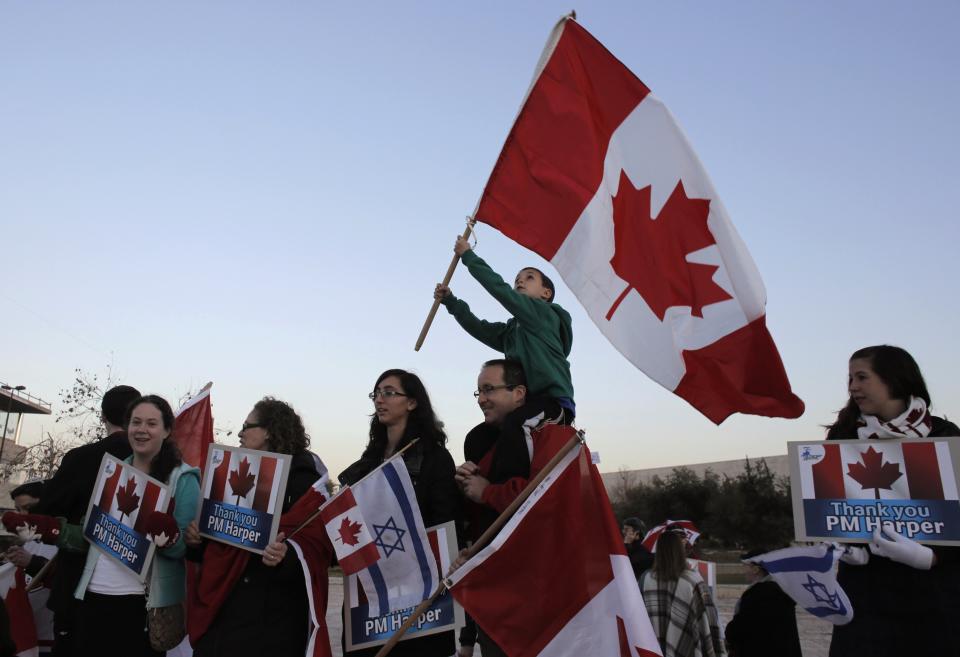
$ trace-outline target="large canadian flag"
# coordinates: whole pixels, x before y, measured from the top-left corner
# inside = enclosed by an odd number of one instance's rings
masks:
[[[572,450],[552,469],[492,542],[446,579],[453,596],[503,651],[512,657],[650,657],[661,653],[600,476],[583,444]]]
[[[551,261],[602,332],[635,365],[660,384],[681,396],[717,424],[734,412],[793,418],[803,414],[803,402],[792,393],[782,362],[765,324],[765,290],[757,269],[702,166],[672,115],[641,81],[574,20],[565,17],[552,32],[532,84],[480,200],[475,217]]]

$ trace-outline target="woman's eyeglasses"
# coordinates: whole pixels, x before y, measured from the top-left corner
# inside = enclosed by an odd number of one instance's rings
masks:
[[[404,393],[398,391],[392,390],[376,390],[368,394],[368,399],[375,400],[379,396],[385,399],[391,399],[395,397],[407,397],[408,395]]]
[[[263,428],[263,425],[258,423],[250,423],[244,422],[240,431],[242,432],[249,429],[258,428]]]

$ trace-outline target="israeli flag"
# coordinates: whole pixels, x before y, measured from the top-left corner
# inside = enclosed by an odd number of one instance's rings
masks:
[[[428,598],[438,586],[440,581],[437,563],[429,544],[410,477],[402,458],[396,458],[388,461],[352,486],[353,495],[380,554],[380,560],[357,573],[368,600],[370,618],[416,605]]]
[[[836,567],[840,552],[835,546],[822,543],[814,546],[791,547],[756,556],[746,560],[764,568],[787,595],[811,614],[837,625],[845,625],[853,619],[853,609],[849,599],[836,580]]]

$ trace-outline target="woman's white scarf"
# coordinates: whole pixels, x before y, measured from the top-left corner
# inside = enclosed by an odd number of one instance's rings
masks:
[[[923,438],[928,436],[932,428],[932,419],[925,402],[922,398],[911,397],[910,403],[904,413],[889,421],[882,421],[878,417],[869,415],[861,415],[857,430],[859,439],[882,439]]]

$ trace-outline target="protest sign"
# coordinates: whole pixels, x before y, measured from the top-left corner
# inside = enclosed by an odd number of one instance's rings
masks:
[[[960,499],[957,488],[959,455],[950,439],[854,440],[788,443],[795,532],[798,541],[868,542],[876,529],[888,525],[896,532],[918,542],[935,545],[960,545]]]
[[[213,444],[209,446],[202,488],[202,498],[198,520],[200,535],[260,554],[277,535],[291,456],[283,454]]]
[[[132,466],[105,453],[89,504],[83,531],[84,538],[96,549],[114,559],[134,573],[141,581],[145,579],[155,550],[154,544],[147,536],[143,527],[148,517],[154,512],[167,510],[170,489],[164,484]]]
[[[417,605],[376,616],[370,616],[368,603],[356,575],[344,576],[344,628],[347,651],[383,645],[403,623],[415,609]],[[457,629],[464,625],[463,610],[445,590],[404,635],[401,641]],[[440,581],[458,552],[454,522],[450,521],[427,529],[427,537],[438,567],[438,581]]]

